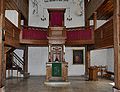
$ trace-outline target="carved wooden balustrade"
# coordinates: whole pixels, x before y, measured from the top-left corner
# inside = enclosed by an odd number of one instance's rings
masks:
[[[50,37],[51,35],[58,36],[62,34],[65,38],[66,36],[66,41],[65,45],[69,45],[68,46],[72,45],[75,46],[73,45],[88,44],[94,44],[94,32],[92,28],[93,27],[91,27],[87,29],[79,27],[80,28],[67,28],[65,29],[66,31],[63,30],[64,28],[61,29],[64,31],[60,31],[59,33],[59,31],[61,28],[58,30],[53,31],[52,33],[50,32],[48,34],[48,30],[50,31],[52,30],[46,29],[48,28],[33,27],[23,27],[22,31],[21,32],[21,36],[20,43],[23,44],[39,45],[46,45],[46,46],[48,45],[48,41],[47,37],[49,36]]]

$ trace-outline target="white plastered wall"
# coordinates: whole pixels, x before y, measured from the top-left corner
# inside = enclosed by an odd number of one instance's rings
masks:
[[[14,25],[18,27],[18,12],[15,10],[5,10],[5,17],[11,21]]]
[[[49,15],[47,9],[52,8],[66,8],[64,19],[65,18],[64,22],[65,21],[65,26],[68,27],[77,27],[84,26],[84,11],[83,12],[82,17],[80,14],[79,0],[68,0],[68,2],[63,1],[47,2],[48,3],[42,2],[45,0],[36,0],[37,6],[34,6],[33,1],[35,0],[29,0],[29,26],[43,27],[47,28],[49,25]],[[70,21],[66,20],[68,18],[69,14],[69,8],[70,10],[70,17],[73,19]],[[47,20],[43,21],[41,19],[43,16],[43,14],[46,19]],[[84,6],[84,1],[82,4],[83,9],[81,10],[84,10]],[[37,12],[34,12],[35,11]]]
[[[30,74],[33,75],[39,76],[41,75],[45,75],[46,73],[46,63],[48,60],[48,47],[29,47],[29,60],[28,58],[29,62],[29,69],[28,69]],[[65,59],[68,63],[68,75],[70,76],[74,76],[83,75],[85,72],[85,67],[84,63],[83,65],[73,65],[73,49],[83,49],[85,52],[85,48],[83,47],[66,47],[66,50]]]
[[[94,50],[90,52],[91,56],[90,55],[91,61],[90,59],[91,66],[97,65],[97,66],[101,65],[105,66],[103,65],[107,65],[108,67],[108,71],[114,72],[114,49],[112,48],[110,48],[108,49]]]

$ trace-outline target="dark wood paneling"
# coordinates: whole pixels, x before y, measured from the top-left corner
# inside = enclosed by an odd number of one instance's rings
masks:
[[[22,13],[27,20],[28,16],[28,0],[6,0],[6,9],[9,10],[15,10]]]
[[[109,47],[113,46],[113,19],[110,20],[103,25],[101,27],[94,31],[96,32],[93,34],[95,34],[94,38],[95,36],[95,48],[102,48]]]
[[[5,18],[5,1],[7,0],[0,0],[0,91],[3,91],[1,89],[5,84],[5,73],[6,69],[5,65],[6,65],[5,59],[4,56],[5,58],[4,49],[4,43],[3,38],[4,36],[3,31],[5,24],[5,20],[4,22]]]
[[[105,20],[110,18],[113,14],[113,0],[90,0],[90,1],[87,6],[86,9],[86,15],[87,17],[85,18],[89,19],[89,18],[93,19],[93,13],[96,12],[97,12],[97,19],[102,19],[103,20],[104,19]]]
[[[18,3],[13,1],[14,0],[6,0],[6,10],[14,10],[18,11],[19,9],[16,3]]]
[[[113,0],[107,0],[101,5],[102,6],[98,8],[96,12],[97,12],[97,19],[105,19],[103,20],[108,19],[112,16],[113,16]]]
[[[87,5],[86,10],[86,18],[88,19],[92,16],[93,12],[95,12],[97,9],[98,8],[102,5],[101,4],[106,0],[90,0]]]
[[[14,47],[19,47],[20,43],[19,45],[19,41],[20,29],[19,29],[12,23],[6,18],[5,21],[5,41],[4,41],[6,46],[7,45]]]

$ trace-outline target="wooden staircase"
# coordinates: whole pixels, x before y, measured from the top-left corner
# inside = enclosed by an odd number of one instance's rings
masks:
[[[12,70],[12,72],[15,70],[17,70],[17,78],[18,76],[18,71],[20,74],[24,74],[24,72],[23,68],[24,62],[15,52],[10,52],[10,50],[7,54],[6,63],[6,70]],[[13,78],[13,75],[12,76]]]

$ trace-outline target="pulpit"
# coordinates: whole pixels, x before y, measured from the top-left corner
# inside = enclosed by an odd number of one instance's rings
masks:
[[[89,80],[97,81],[98,80],[97,75],[98,77],[98,68],[94,66],[91,66],[89,69]]]
[[[48,29],[49,33],[47,39],[48,37],[48,43],[49,41],[48,48],[49,55],[48,62],[46,64],[46,81],[57,80],[67,81],[68,79],[67,80],[68,72],[68,64],[65,60],[64,55],[65,57],[65,49],[66,33],[66,29],[64,25],[64,15],[65,9],[48,9],[49,15],[49,20],[50,20]]]

